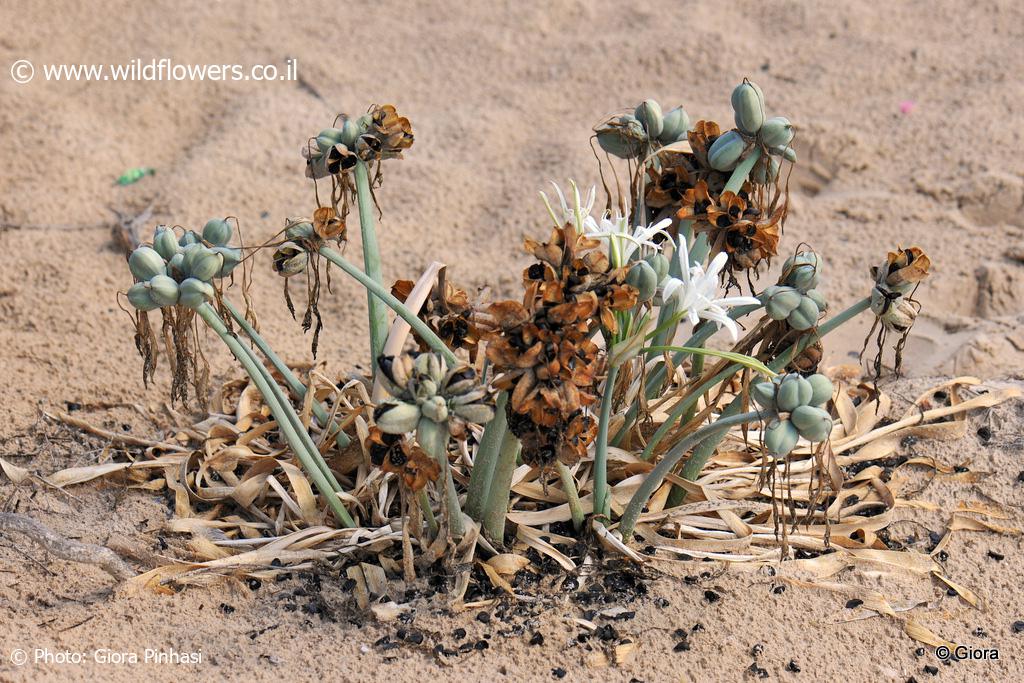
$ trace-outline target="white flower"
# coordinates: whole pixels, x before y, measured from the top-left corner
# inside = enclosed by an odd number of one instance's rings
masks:
[[[589,218],[596,199],[596,189],[593,185],[589,190],[585,204],[581,199],[579,188],[571,178],[569,184],[572,190],[573,198],[573,203],[570,207],[565,195],[560,188],[554,181],[550,181],[557,196],[559,204],[557,209],[553,207],[546,194],[542,190],[540,194],[549,214],[554,222],[557,229],[570,222],[575,226],[578,232],[583,232],[585,221]]]
[[[761,303],[757,298],[741,296],[716,298],[719,291],[719,274],[725,265],[728,256],[724,253],[718,254],[709,265],[706,273],[702,265],[689,266],[689,257],[685,239],[680,239],[677,254],[682,278],[668,278],[663,286],[662,299],[666,304],[674,298],[677,311],[684,314],[694,326],[702,319],[712,321],[728,330],[734,342],[738,339],[739,328],[736,322],[728,314],[728,308],[741,305],[756,305]]]
[[[665,229],[672,223],[670,217],[649,226],[630,227],[628,218],[617,211],[611,214],[606,214],[597,220],[589,215],[585,222],[585,235],[588,237],[607,240],[609,245],[609,257],[613,267],[617,268],[629,263],[630,258],[637,249],[647,248],[653,251],[660,251],[660,246],[652,239],[660,233],[667,239],[672,239]]]

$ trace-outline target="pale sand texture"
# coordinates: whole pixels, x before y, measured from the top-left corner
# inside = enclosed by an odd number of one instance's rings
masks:
[[[867,269],[897,244],[923,246],[933,258],[935,275],[919,292],[925,310],[905,355],[909,374],[1019,378],[1024,368],[1024,265],[1007,250],[1024,248],[1022,133],[1024,15],[1019,4],[944,1],[873,3],[719,2],[599,3],[246,3],[208,2],[6,3],[0,10],[0,383],[2,456],[40,473],[94,461],[102,445],[38,423],[41,409],[63,409],[65,403],[163,402],[166,376],[145,392],[126,316],[115,307],[112,293],[128,283],[122,257],[110,242],[111,207],[132,213],[154,201],[155,221],[198,226],[214,215],[236,214],[250,239],[264,239],[282,227],[285,216],[310,212],[312,196],[297,153],[305,137],[330,123],[337,111],[359,112],[371,102],[394,102],[413,122],[418,140],[405,161],[386,167],[381,234],[386,279],[415,277],[432,258],[446,259],[457,282],[512,295],[526,259],[519,248],[523,237],[544,235],[544,213],[535,193],[551,179],[597,182],[596,163],[587,144],[591,126],[604,115],[647,97],[728,124],[728,91],[745,75],[764,87],[772,114],[786,115],[801,128],[785,252],[805,240],[826,256],[825,291],[837,311],[868,292]],[[390,631],[356,615],[334,581],[325,578],[324,596],[338,623],[286,609],[280,596],[302,584],[298,580],[261,589],[195,588],[174,597],[109,598],[101,572],[52,560],[12,537],[0,540],[0,680],[171,678],[194,674],[242,679],[413,680],[551,680],[556,665],[571,670],[565,680],[589,680],[574,633],[560,618],[578,609],[558,604],[538,620],[545,646],[495,635],[490,649],[437,667],[430,656],[398,649],[394,664],[358,650]],[[702,601],[703,588],[664,578],[650,588],[672,604],[663,610],[644,597],[633,620],[614,624],[642,641],[632,664],[600,674],[611,680],[741,679],[754,643],[766,644],[759,661],[775,679],[928,680],[911,642],[893,622],[878,619],[835,625],[844,600],[831,594],[791,589],[775,596],[767,578],[732,572],[714,580],[726,598],[711,607]],[[961,536],[951,545],[950,573],[988,599],[981,612],[949,598],[920,618],[952,641],[999,646],[1003,661],[940,667],[940,678],[981,680],[1024,677],[1022,638],[1009,629],[1024,613],[1019,587],[1024,563],[1016,537]],[[78,487],[67,495],[37,486],[15,488],[0,475],[0,499],[72,536],[101,543],[113,533],[151,546],[168,510],[157,497],[110,486]],[[39,71],[43,63],[124,63],[136,57],[191,63],[276,64],[297,57],[299,74],[321,97],[293,83],[45,83]],[[954,463],[973,458],[972,469],[996,471],[983,490],[1008,503],[1023,504],[1020,405],[995,410],[992,442],[916,446]],[[12,647],[202,649],[208,661],[199,669],[64,666],[15,669],[6,658]],[[320,303],[327,325],[320,346],[332,372],[341,373],[366,356],[365,296],[355,283],[339,277]],[[255,288],[265,333],[290,360],[309,359],[308,345],[279,298],[280,283],[263,260],[257,266]],[[449,620],[430,616],[427,605],[415,625],[448,633],[462,623],[478,639],[486,629],[469,615]],[[833,362],[848,362],[867,329],[865,321],[828,342]],[[905,599],[943,595],[938,586],[889,579],[878,584]],[[707,627],[688,652],[672,653],[672,630],[700,621]],[[978,497],[965,487],[934,485],[923,496],[944,504]],[[129,409],[93,415],[150,435],[155,429]],[[152,165],[158,174],[126,189],[111,184],[126,167]],[[23,57],[36,63],[36,80],[20,86],[7,77],[10,64]],[[207,348],[217,379],[236,372],[212,338]],[[925,385],[900,383],[893,393],[911,397]],[[1006,554],[1002,563],[986,558],[988,548]],[[792,657],[804,673],[783,671]],[[935,531],[943,518],[923,517]],[[253,638],[248,631],[280,625]]]

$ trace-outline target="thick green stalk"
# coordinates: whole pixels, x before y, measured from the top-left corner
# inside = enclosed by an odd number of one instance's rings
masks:
[[[506,430],[503,436],[497,464],[490,484],[490,488],[487,499],[487,506],[484,512],[483,529],[493,543],[503,544],[505,521],[507,514],[511,491],[511,483],[520,446],[518,439],[511,431]]]
[[[227,311],[250,339],[283,377],[291,390],[298,396],[300,400],[304,399],[307,389],[305,385],[298,379],[287,365],[274,351],[267,341],[262,337],[233,305],[229,300],[223,297],[222,302]],[[314,400],[312,404],[312,410],[318,421],[330,433],[336,435],[336,442],[339,448],[345,448],[350,444],[350,440],[337,423],[330,421],[330,415],[324,406],[318,401]]]
[[[493,478],[502,439],[507,427],[506,407],[509,393],[503,391],[497,395],[494,418],[485,426],[474,460],[469,483],[465,511],[474,520],[478,522],[482,521],[491,482]]]
[[[417,432],[417,440],[420,446],[439,463],[444,490],[443,498],[450,529],[452,535],[457,538],[461,537],[464,532],[464,527],[461,510],[448,456],[448,449],[449,433],[446,423],[439,424],[430,421],[426,418],[421,418],[419,428]]]
[[[614,392],[614,386],[618,371],[618,366],[611,366],[608,371],[601,402],[597,437],[595,449],[593,477],[594,481],[594,515],[610,519],[610,491],[607,481],[607,465],[608,431]]]
[[[557,461],[556,466],[567,500],[570,510],[574,527],[577,531],[581,529],[584,522],[584,515],[575,481],[571,473],[568,468],[564,463]]]
[[[353,172],[356,190],[365,270],[365,275],[379,285],[383,286],[382,266],[373,214],[373,206],[367,164],[361,160],[357,160]],[[388,334],[389,323],[387,313],[382,302],[369,291],[367,296],[371,351],[371,363],[376,373],[376,359],[382,354]]]
[[[457,357],[435,333],[407,307],[379,283],[375,281],[344,258],[341,254],[326,246],[322,246],[319,250],[320,254],[355,279],[368,290],[368,292],[393,310],[408,323],[413,330],[435,351],[441,354],[450,366],[456,366],[459,362]],[[376,366],[376,355],[373,362]]]
[[[722,193],[729,192],[738,193],[748,178],[751,171],[756,163],[760,158],[762,153],[760,148],[755,147],[751,153],[737,165],[725,186]]]
[[[439,526],[433,513],[429,497],[425,488],[421,488],[417,493],[417,498],[418,504],[427,522],[428,529],[431,535],[436,535],[439,529]]]
[[[636,523],[643,509],[653,494],[660,486],[684,454],[693,446],[712,436],[723,436],[734,426],[760,419],[762,415],[758,410],[720,418],[715,422],[700,428],[678,443],[660,460],[643,481],[629,502],[619,523],[619,529],[625,542],[629,543]]]
[[[274,391],[265,369],[226,327],[215,310],[208,304],[204,304],[196,310],[206,324],[214,330],[241,364],[260,392],[278,423],[278,427],[316,486],[324,496],[340,522],[348,527],[355,527],[356,524],[336,494],[334,487],[317,461],[323,459],[316,450],[310,451],[305,440],[301,438],[299,431],[305,433],[305,429],[297,430],[295,425],[299,421],[290,404],[281,400],[280,389]]]

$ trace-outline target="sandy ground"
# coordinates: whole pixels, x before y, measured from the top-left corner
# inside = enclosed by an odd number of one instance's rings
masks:
[[[159,406],[167,385],[143,390],[127,318],[114,304],[114,291],[127,285],[123,259],[110,238],[114,210],[132,214],[152,204],[156,220],[196,227],[215,215],[235,214],[250,237],[264,239],[313,203],[297,150],[306,136],[327,125],[338,111],[360,112],[371,102],[393,102],[413,121],[418,140],[405,162],[390,165],[379,199],[386,278],[415,277],[432,258],[446,259],[457,282],[509,293],[525,261],[518,245],[544,225],[536,192],[550,179],[598,180],[588,130],[604,115],[646,97],[685,106],[693,118],[729,119],[729,89],[745,75],[764,87],[771,112],[786,115],[801,128],[785,250],[804,240],[826,255],[826,294],[838,309],[868,293],[867,269],[896,244],[923,246],[932,256],[935,274],[919,294],[925,309],[908,347],[906,370],[916,376],[974,375],[1009,381],[1024,374],[1024,164],[1020,159],[1024,14],[1016,2],[919,2],[443,3],[256,3],[204,2],[5,3],[0,12],[0,366],[0,456],[40,473],[95,461],[104,444],[41,421],[41,411],[77,403],[106,426],[151,435],[155,428],[128,408],[90,412],[91,408],[142,401]],[[588,609],[565,596],[485,625],[474,613],[446,616],[443,595],[421,601],[412,625],[425,639],[390,649],[373,643],[397,632],[358,613],[333,574],[301,578],[259,587],[217,586],[168,597],[112,595],[105,574],[54,560],[13,538],[0,537],[0,680],[170,680],[190,674],[235,679],[421,680],[558,680],[590,680],[588,646],[565,620]],[[771,577],[734,572],[701,578],[702,565],[651,581],[635,602],[635,619],[612,622],[620,637],[634,637],[639,646],[630,662],[597,674],[612,680],[737,680],[750,676],[754,645],[764,644],[756,663],[773,679],[929,680],[926,664],[948,681],[1024,677],[1024,637],[1010,628],[1024,613],[1018,590],[1024,559],[1019,538],[975,533],[954,540],[947,568],[985,598],[984,609],[972,609],[929,582],[860,577],[905,598],[939,601],[919,618],[952,641],[1000,649],[1000,662],[961,662],[947,669],[884,618],[842,623],[844,599],[831,593],[791,589],[775,594]],[[159,529],[170,513],[162,498],[105,484],[58,492],[38,486],[15,487],[0,475],[0,504],[34,516],[70,536],[101,543],[114,536],[159,548]],[[45,82],[42,64],[148,62],[163,56],[181,63],[276,64],[297,58],[300,82]],[[983,490],[1008,504],[1024,505],[1021,406],[1009,405],[971,419],[994,429],[989,442],[971,434],[962,444],[916,445],[950,462],[992,472]],[[365,357],[364,294],[354,283],[335,278],[335,292],[320,302],[328,323],[320,344],[332,372],[342,372]],[[61,664],[13,666],[14,648],[77,652],[203,649],[201,666]],[[263,263],[254,282],[265,333],[293,361],[308,359],[308,343],[286,313],[275,277]],[[867,329],[855,325],[828,343],[831,362],[847,362]],[[939,482],[921,496],[946,505],[978,497],[975,491]],[[158,173],[126,188],[112,183],[126,168],[152,165]],[[6,72],[20,58],[35,63],[36,79],[20,86]],[[456,656],[433,656],[431,648],[481,641],[489,647]],[[219,379],[233,374],[226,355],[210,343],[210,360]],[[892,386],[896,396],[913,396],[927,381]],[[672,650],[698,621],[687,652]],[[712,605],[703,597],[709,588],[724,596]],[[934,531],[942,519],[919,520]]]

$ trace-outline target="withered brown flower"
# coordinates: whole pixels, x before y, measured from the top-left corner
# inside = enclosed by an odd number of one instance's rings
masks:
[[[447,281],[443,269],[439,274],[428,298],[420,310],[418,315],[445,343],[451,349],[464,349],[468,351],[471,363],[475,361],[483,333],[477,321],[476,311],[466,291]],[[397,280],[391,288],[392,295],[404,303],[412,291],[414,283],[408,280]],[[428,351],[429,345],[413,332],[420,351]]]
[[[371,462],[383,471],[398,474],[405,486],[414,492],[421,490],[428,483],[436,480],[441,472],[439,463],[406,438],[400,435],[386,434],[375,426],[370,429],[367,439],[367,448],[370,454]]]
[[[323,240],[336,239],[341,240],[345,238],[346,228],[346,223],[344,219],[338,216],[336,209],[326,206],[321,206],[314,211],[313,216],[312,223],[315,233]]]

